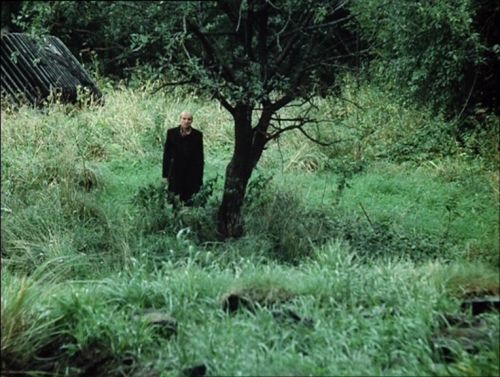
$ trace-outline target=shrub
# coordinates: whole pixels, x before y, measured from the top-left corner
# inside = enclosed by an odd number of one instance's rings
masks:
[[[132,198],[132,202],[138,210],[137,222],[143,234],[165,233],[174,235],[183,229],[188,229],[193,236],[195,241],[199,243],[216,240],[215,215],[217,207],[217,202],[214,194],[214,190],[220,176],[216,176],[207,180],[199,191],[193,198],[193,206],[189,207],[184,207],[178,198],[170,193],[164,183],[155,184],[151,184],[139,188]]]

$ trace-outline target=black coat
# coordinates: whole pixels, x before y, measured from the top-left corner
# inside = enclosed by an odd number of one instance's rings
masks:
[[[203,146],[203,136],[202,132],[192,128],[190,135],[182,136],[180,132],[180,126],[167,130],[163,159],[163,177],[168,178],[169,190],[175,194],[179,195],[182,201],[187,201],[196,193],[200,190],[203,180],[204,159]]]

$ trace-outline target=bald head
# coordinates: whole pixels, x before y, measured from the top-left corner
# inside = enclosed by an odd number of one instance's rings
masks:
[[[191,113],[187,111],[183,111],[180,115],[180,123],[181,127],[185,130],[189,130],[191,128],[192,120],[193,122],[193,117]]]
[[[181,119],[183,117],[188,117],[192,119],[192,113],[188,111],[182,111],[180,115]]]

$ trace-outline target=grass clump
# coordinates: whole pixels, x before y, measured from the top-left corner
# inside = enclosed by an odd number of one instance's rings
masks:
[[[109,292],[98,283],[77,284],[59,283],[43,280],[43,284],[33,279],[18,278],[10,273],[4,271],[2,283],[2,371],[8,374],[39,375],[44,373],[56,376],[81,376],[85,375],[106,376],[116,376],[133,372],[141,348],[154,343],[153,330],[143,322],[134,319],[132,311],[120,309],[110,297]],[[37,271],[36,276],[40,275],[42,271]]]
[[[45,345],[50,342],[58,331],[54,319],[46,315],[40,315],[36,311],[40,301],[42,292],[32,280],[25,278],[19,278],[3,272],[2,277],[1,312],[1,340],[2,362],[2,371],[17,370],[27,370],[37,354]],[[45,287],[45,293],[49,287]]]
[[[435,275],[435,279],[443,285],[450,295],[461,298],[468,297],[475,297],[488,295],[495,296],[500,295],[500,277],[494,267],[483,262],[475,261],[477,262],[458,262],[444,268],[440,272]]]

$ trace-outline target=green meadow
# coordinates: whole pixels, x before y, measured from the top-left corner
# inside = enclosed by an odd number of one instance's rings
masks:
[[[499,295],[499,228],[498,117],[487,118],[490,132],[471,132],[457,142],[456,124],[423,108],[412,107],[371,86],[344,85],[342,97],[315,99],[317,116],[330,122],[311,133],[333,144],[324,147],[305,139],[300,132],[288,132],[267,147],[249,183],[244,210],[246,234],[240,239],[221,242],[216,236],[215,215],[221,198],[225,170],[233,149],[232,117],[214,101],[176,90],[167,93],[155,92],[152,84],[130,87],[101,82],[106,102],[102,107],[85,101],[73,106],[53,102],[42,108],[13,108],[3,102],[1,116],[2,155],[1,230],[1,335],[2,369],[9,376],[165,376],[195,375],[194,367],[206,368],[206,375],[227,376],[358,375],[377,376],[500,376],[499,312],[485,312],[479,318],[461,306],[467,298]],[[162,151],[166,129],[175,126],[182,109],[194,113],[194,126],[204,132],[205,184],[195,207],[176,210],[166,199],[161,173]],[[481,320],[481,337],[470,348],[461,336],[450,335],[454,316],[468,323]],[[170,324],[151,322],[144,313],[155,312],[170,317]],[[229,298],[236,300],[236,308],[229,308]],[[301,112],[300,107],[282,111]]]

